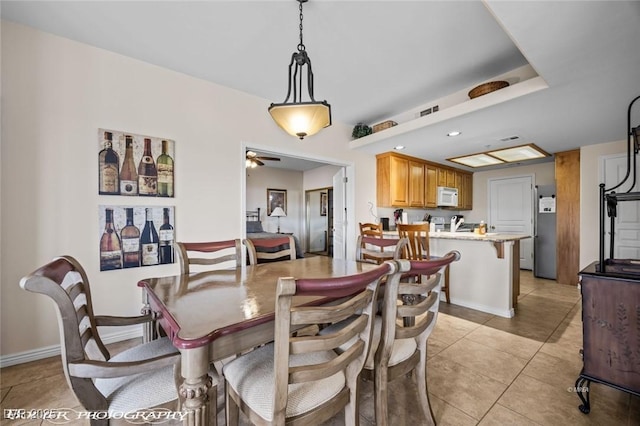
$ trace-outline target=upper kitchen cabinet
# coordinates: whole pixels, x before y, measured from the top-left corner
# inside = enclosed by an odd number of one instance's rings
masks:
[[[409,158],[401,156],[389,154],[377,155],[377,204],[381,206],[398,207],[408,207],[410,202],[409,199]]]
[[[452,168],[416,158],[392,152],[377,155],[377,205],[383,207],[437,208],[437,187],[442,186],[458,188],[459,210],[472,210],[472,173]]]

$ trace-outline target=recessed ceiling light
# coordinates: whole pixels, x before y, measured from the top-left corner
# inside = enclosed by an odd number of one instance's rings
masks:
[[[405,149],[405,146],[399,145],[398,145],[393,148],[396,150],[401,150]]]
[[[532,144],[525,145],[502,149],[453,158],[447,160],[471,167],[481,167],[504,163],[512,163],[546,157],[551,155]]]
[[[542,158],[550,155],[532,144],[515,147],[492,151],[489,154],[502,160],[508,162],[512,162]]]
[[[503,161],[497,158],[492,157],[486,154],[481,153],[472,155],[449,159],[449,161],[455,162],[466,166],[473,167],[480,167],[494,165],[503,163]]]
[[[454,137],[459,135],[462,133],[459,131],[452,131],[447,134],[447,136],[452,137]]]

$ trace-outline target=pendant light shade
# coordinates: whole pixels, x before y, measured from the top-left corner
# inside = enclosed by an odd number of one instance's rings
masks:
[[[269,107],[269,112],[276,123],[284,130],[291,135],[302,139],[306,136],[312,136],[324,128],[331,125],[331,114],[330,105],[325,101],[321,102],[313,102],[273,104]]]
[[[297,47],[297,51],[292,54],[288,76],[288,93],[283,103],[272,103],[268,110],[276,124],[288,133],[302,140],[304,137],[314,135],[322,129],[331,125],[331,107],[326,101],[314,101],[313,88],[314,83],[311,62],[303,43],[302,24],[303,19],[302,4],[308,0],[295,0],[299,3],[300,19],[300,41]],[[302,101],[303,82],[306,82],[309,97],[309,101]],[[306,65],[306,79],[303,79],[304,67]]]

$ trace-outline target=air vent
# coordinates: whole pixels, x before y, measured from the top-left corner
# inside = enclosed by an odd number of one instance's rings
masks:
[[[520,139],[520,137],[516,135],[512,136],[499,139],[502,142],[506,142]]]

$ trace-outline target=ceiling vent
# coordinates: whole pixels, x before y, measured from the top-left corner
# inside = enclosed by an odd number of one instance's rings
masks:
[[[516,140],[520,139],[520,137],[516,135],[512,136],[499,139],[499,141],[503,142],[507,142]]]

